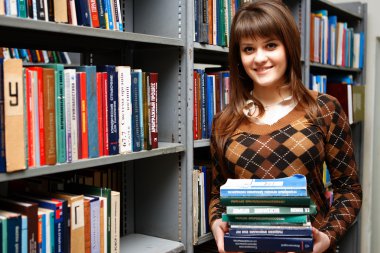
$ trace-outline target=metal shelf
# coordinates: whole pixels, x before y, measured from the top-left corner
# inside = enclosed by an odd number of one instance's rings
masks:
[[[183,251],[186,249],[182,243],[178,242],[140,234],[131,234],[124,237],[120,238],[120,252],[131,253],[139,252],[150,253],[178,253]]]
[[[135,160],[145,158],[175,153],[183,152],[185,148],[183,144],[173,143],[165,143],[159,142],[159,148],[147,151],[143,151],[126,154],[122,154],[110,156],[105,156],[91,159],[79,160],[72,163],[67,163],[54,165],[50,166],[46,166],[35,168],[30,168],[26,170],[22,171],[18,171],[13,173],[4,173],[0,174],[0,182],[2,182],[26,178],[45,175],[76,170],[81,169],[97,166],[122,162]]]

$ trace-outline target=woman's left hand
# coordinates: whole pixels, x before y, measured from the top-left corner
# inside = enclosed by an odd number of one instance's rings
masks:
[[[311,253],[322,253],[327,250],[330,246],[330,238],[324,233],[313,227],[312,230],[314,242],[313,240],[314,247],[313,245],[313,252]]]

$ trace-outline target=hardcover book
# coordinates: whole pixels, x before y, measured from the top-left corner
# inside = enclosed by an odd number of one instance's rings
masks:
[[[232,236],[272,236],[303,237],[312,237],[312,228],[310,222],[306,223],[308,224],[302,225],[281,225],[277,226],[273,225],[272,226],[260,225],[231,225],[228,233]]]
[[[283,206],[302,206],[306,207],[310,205],[310,196],[298,196],[292,197],[282,196],[274,197],[270,196],[266,197],[254,196],[255,197],[235,196],[226,196],[220,198],[221,202],[225,206],[253,206],[260,205]]]
[[[275,206],[226,206],[226,214],[230,216],[243,216],[247,215],[248,216],[252,215],[257,216],[278,216],[297,215],[306,214],[308,215],[317,213],[316,206],[317,205],[313,204],[309,207],[305,207]]]
[[[233,223],[230,224],[234,224],[233,222],[243,222],[245,223],[250,222],[258,224],[271,224],[269,225],[276,224],[303,224],[307,222],[308,222],[308,215],[276,216],[262,216],[234,215],[228,215],[224,213],[222,215],[222,221],[231,222]]]
[[[276,179],[228,179],[226,183],[220,187],[220,197],[231,196],[307,196],[307,187],[306,178],[304,175],[296,174],[295,175],[288,177]]]

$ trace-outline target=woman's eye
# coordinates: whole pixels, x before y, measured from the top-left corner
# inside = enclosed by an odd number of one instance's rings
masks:
[[[268,43],[267,46],[268,49],[275,49],[277,46],[277,44],[275,43]]]
[[[246,47],[242,50],[246,53],[250,53],[253,52],[253,48],[251,47]]]

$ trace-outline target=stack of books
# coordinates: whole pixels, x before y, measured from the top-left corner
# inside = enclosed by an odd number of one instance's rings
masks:
[[[289,177],[277,179],[228,179],[226,183],[220,187],[220,193],[221,203],[226,206],[226,212],[222,214],[222,220],[228,222],[230,227],[229,232],[225,234],[224,239],[225,251],[239,251],[260,252],[264,251],[299,252],[311,252],[313,248],[312,228],[309,219],[309,215],[316,213],[316,206],[310,199],[307,193],[307,185],[305,176],[298,174]]]

